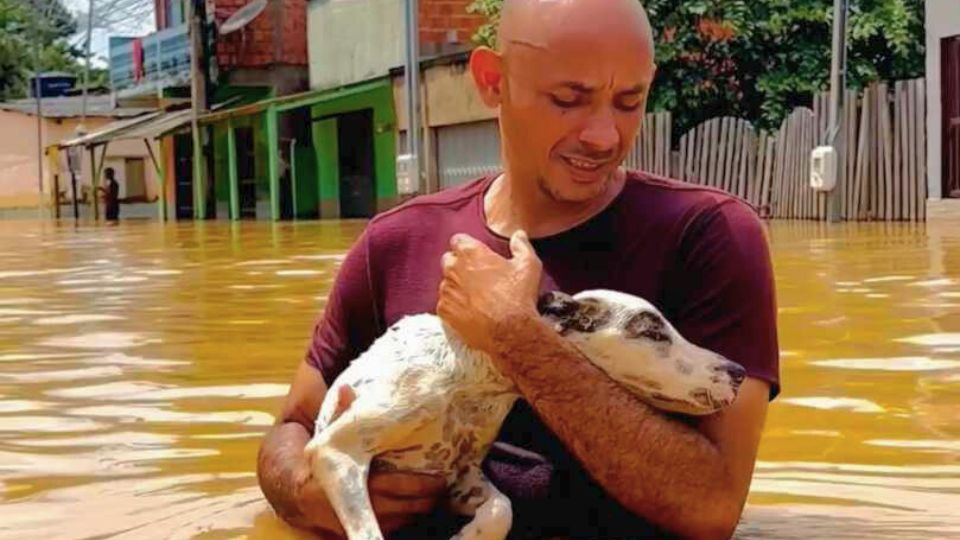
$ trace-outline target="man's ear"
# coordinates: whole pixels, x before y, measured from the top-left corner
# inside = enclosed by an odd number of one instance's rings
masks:
[[[495,51],[486,47],[478,47],[471,53],[470,64],[471,73],[482,100],[488,107],[495,108],[501,105],[501,93],[503,74],[503,66],[502,57]]]

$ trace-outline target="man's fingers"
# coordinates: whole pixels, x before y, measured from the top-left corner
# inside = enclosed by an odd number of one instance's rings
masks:
[[[511,236],[510,245],[511,252],[514,258],[525,262],[531,259],[536,259],[537,257],[534,249],[525,231],[521,230],[518,230]]]
[[[478,246],[479,242],[470,235],[463,233],[458,233],[451,236],[450,243],[450,248],[455,251],[468,250]]]
[[[457,261],[457,257],[455,253],[449,251],[444,253],[441,260],[441,264],[444,275],[447,275],[449,272],[455,265]]]
[[[396,498],[434,497],[440,494],[446,489],[446,481],[439,476],[410,473],[376,472],[370,475],[368,484],[370,492]]]

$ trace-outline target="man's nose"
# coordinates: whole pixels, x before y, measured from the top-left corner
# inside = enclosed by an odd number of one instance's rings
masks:
[[[590,150],[597,152],[612,152],[619,146],[620,138],[615,121],[612,114],[608,111],[601,111],[593,116],[580,134],[580,143]]]

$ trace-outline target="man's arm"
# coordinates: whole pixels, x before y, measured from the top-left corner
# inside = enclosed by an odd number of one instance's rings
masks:
[[[523,317],[504,324],[497,338],[499,352],[497,364],[517,385],[526,399],[602,487],[625,507],[662,528],[690,538],[729,538],[737,524],[750,484],[756,452],[766,412],[769,390],[766,382],[747,378],[735,403],[721,413],[704,419],[698,429],[667,417],[644,404],[583,357],[577,349],[535,317]]]
[[[305,361],[299,367],[277,423],[269,432],[263,442],[258,457],[258,479],[264,495],[279,516],[292,525],[313,531],[325,537],[344,537],[344,532],[321,487],[313,478],[307,461],[304,456],[304,448],[313,435],[316,415],[328,389],[318,370]],[[430,512],[445,487],[443,479],[409,474],[375,473],[370,476],[368,486],[373,506],[383,531],[394,531],[412,521],[415,517]],[[340,402],[343,409],[349,407],[349,403]]]
[[[451,252],[445,255],[438,313],[469,345],[489,353],[500,370],[517,384],[522,394],[603,488],[631,511],[670,532],[696,538],[727,538],[732,534],[746,499],[771,390],[766,381],[774,379],[776,346],[773,286],[765,239],[758,221],[740,206],[720,204],[688,227],[691,240],[683,245],[679,273],[688,281],[671,284],[680,291],[677,329],[693,342],[744,364],[750,376],[742,386],[737,401],[721,413],[701,420],[695,428],[666,416],[639,401],[614,382],[541,321],[534,307],[541,271],[540,262],[522,233],[511,240],[512,260],[505,260],[470,238],[454,237]],[[710,276],[710,282],[698,281],[699,276]]]
[[[305,360],[299,366],[277,422],[264,439],[258,457],[258,477],[262,491],[279,516],[294,526],[311,529],[325,536],[343,537],[343,531],[318,482],[313,477],[303,451],[315,432],[315,420],[328,388],[327,381],[333,381],[351,361],[375,339],[377,331],[373,317],[374,303],[368,276],[368,229],[347,255],[333,285],[323,317],[316,325],[314,335]],[[369,477],[368,485],[374,510],[384,531],[393,531],[432,508],[445,487],[443,479],[404,474],[374,474]],[[338,410],[349,408],[349,399],[339,396]]]

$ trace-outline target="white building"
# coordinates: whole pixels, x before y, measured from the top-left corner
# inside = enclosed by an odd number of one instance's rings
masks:
[[[960,217],[960,0],[926,0],[926,60],[928,165],[929,218],[944,216]]]

